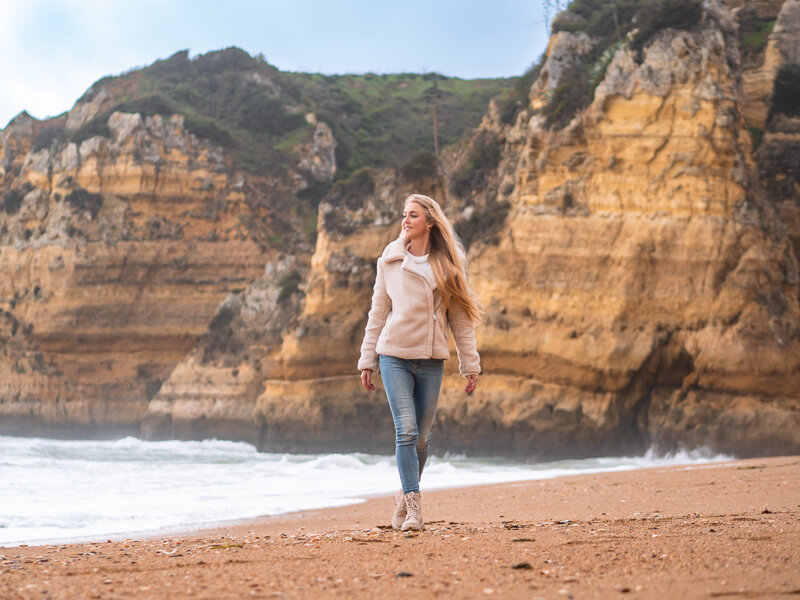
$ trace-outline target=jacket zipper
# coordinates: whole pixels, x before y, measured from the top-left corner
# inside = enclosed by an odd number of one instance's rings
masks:
[[[411,270],[406,268],[401,264],[401,269],[407,273],[419,278],[422,279],[426,287],[426,291],[432,295],[432,291],[431,286],[429,282],[426,277]],[[435,333],[437,317],[436,316],[435,305],[433,311],[433,322],[434,320],[433,330],[430,334],[430,351],[427,352],[428,358],[431,358],[435,339]]]

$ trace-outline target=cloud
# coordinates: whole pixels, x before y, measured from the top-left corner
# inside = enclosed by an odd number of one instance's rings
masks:
[[[148,45],[142,42],[148,31],[146,21],[147,15],[157,14],[157,3],[151,0],[138,0],[135,5],[118,2],[100,2],[92,0],[30,0],[26,2],[3,2],[0,11],[0,55],[5,56],[0,77],[5,91],[0,97],[0,127],[24,109],[37,118],[56,115],[68,109],[94,81],[108,74],[115,74],[152,61],[154,57],[147,56]]]

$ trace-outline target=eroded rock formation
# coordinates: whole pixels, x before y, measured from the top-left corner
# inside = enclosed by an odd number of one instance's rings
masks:
[[[277,253],[270,246],[272,210],[288,192],[238,174],[218,148],[186,132],[180,115],[169,119],[114,112],[107,123],[112,137],[92,137],[79,144],[57,144],[34,151],[36,122],[24,116],[16,119],[3,133],[2,174],[6,183],[0,254],[3,350],[0,403],[0,427],[4,433],[55,432],[77,435],[111,435],[122,432],[138,434],[148,403],[179,361],[192,349],[228,293],[249,285]]]
[[[625,45],[615,53],[589,107],[558,132],[542,126],[543,117],[527,112],[509,132],[494,124],[506,141],[504,155],[517,179],[510,213],[498,244],[474,247],[471,255],[475,282],[490,310],[479,341],[486,373],[478,407],[447,394],[444,405],[460,416],[445,421],[455,432],[473,413],[474,435],[492,437],[484,421],[495,423],[513,445],[547,453],[554,445],[577,452],[637,452],[652,444],[665,448],[706,446],[733,454],[763,454],[798,451],[800,416],[800,322],[798,262],[791,231],[782,215],[797,206],[796,182],[792,199],[778,197],[758,180],[766,161],[753,156],[746,115],[753,96],[743,92],[734,18],[721,4],[710,6],[698,31],[663,30],[646,45],[641,61]],[[778,46],[787,21],[795,23],[796,2],[785,2],[770,47]],[[531,107],[541,106],[546,86],[540,83],[532,88]],[[455,433],[449,443],[459,446]]]

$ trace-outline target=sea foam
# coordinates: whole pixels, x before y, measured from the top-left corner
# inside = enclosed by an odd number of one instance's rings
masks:
[[[296,454],[260,453],[247,443],[214,440],[148,442],[133,438],[110,441],[75,441],[0,436],[0,545],[38,544],[73,541],[90,541],[192,529],[228,521],[357,503],[371,496],[392,493],[400,486],[394,457],[363,454]],[[651,452],[641,457],[599,458],[528,464],[499,459],[479,459],[460,456],[431,457],[426,468],[422,490],[549,478],[575,474],[724,461],[732,458],[695,450],[661,457]]]

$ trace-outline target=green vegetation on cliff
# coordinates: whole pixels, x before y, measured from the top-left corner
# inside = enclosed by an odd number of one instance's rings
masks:
[[[573,0],[566,11],[562,12],[553,22],[553,32],[583,32],[592,39],[592,49],[570,65],[551,94],[548,102],[543,111],[550,126],[563,127],[580,111],[584,109],[591,103],[595,89],[602,80],[615,52],[625,43],[636,53],[637,61],[642,62],[644,46],[660,31],[666,29],[691,29],[699,23],[703,13],[702,3],[698,0],[617,0],[611,3],[604,0]]]
[[[463,80],[434,74],[352,75],[328,75],[282,72],[267,63],[263,57],[252,57],[236,47],[190,58],[186,50],[137,71],[98,81],[81,99],[89,101],[103,88],[111,90],[115,103],[71,135],[76,143],[93,135],[108,135],[106,121],[114,110],[167,116],[176,112],[184,115],[187,129],[226,148],[239,166],[255,172],[269,172],[295,165],[298,159],[290,151],[299,144],[311,142],[313,126],[307,122],[306,115],[312,113],[331,127],[336,141],[337,178],[345,179],[363,167],[402,167],[418,152],[431,152],[434,148],[432,120],[433,102],[436,102],[439,145],[444,146],[458,141],[476,127],[485,113],[490,99],[511,89],[516,79]]]

